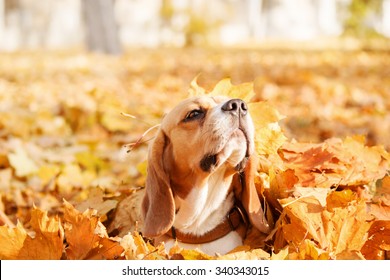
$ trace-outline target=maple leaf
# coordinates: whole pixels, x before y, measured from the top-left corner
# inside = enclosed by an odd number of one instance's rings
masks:
[[[0,226],[0,259],[6,259],[11,260],[18,259],[19,253],[21,249],[26,238],[27,234],[23,226],[19,222],[15,228],[10,228],[7,226]]]
[[[81,213],[74,208],[70,203],[64,201],[65,212],[64,213],[64,226],[66,239],[68,246],[66,249],[67,258],[75,260],[80,259],[101,259],[110,258],[115,259],[120,257],[124,250],[120,247],[118,247],[119,243],[116,241],[109,239],[105,227],[101,224],[97,215],[97,211],[92,209],[87,209],[85,212]]]
[[[272,154],[276,154],[278,150],[283,144],[287,139],[284,135],[278,123],[278,122],[284,118],[276,109],[266,102],[257,102],[253,103],[248,103],[249,111],[253,120],[255,128],[255,140],[256,150],[259,154],[268,155]]]
[[[329,253],[326,250],[320,249],[316,243],[309,239],[305,239],[299,246],[299,248],[291,248],[290,246],[291,251],[288,255],[289,260],[290,259],[297,260],[326,260],[330,259]]]
[[[302,186],[319,187],[324,187],[328,188],[334,186],[342,185],[346,186],[367,184],[384,177],[389,169],[389,155],[382,147],[368,147],[364,145],[362,138],[352,138],[348,137],[343,141],[340,139],[329,139],[324,142],[319,144],[291,143],[285,143],[281,149],[282,156],[286,167],[295,170],[295,175],[299,178],[299,182]]]
[[[158,260],[167,259],[167,255],[165,252],[164,244],[159,244],[156,248],[148,242],[146,242],[138,232],[133,232],[126,235],[121,239],[120,244],[124,249],[124,254],[126,259],[133,260],[145,259],[146,260]]]
[[[261,249],[252,249],[254,250],[246,251],[240,251],[226,254],[226,255],[215,258],[218,260],[263,260],[268,259],[270,258],[270,254]]]
[[[118,203],[116,200],[110,199],[104,200],[104,192],[102,188],[97,187],[86,190],[84,190],[85,194],[79,195],[82,197],[86,197],[88,198],[82,200],[82,202],[77,205],[76,208],[78,211],[83,212],[87,210],[88,209],[93,209],[97,210],[97,214],[100,218],[100,221],[102,221],[102,217],[105,217],[106,214],[113,209],[115,209]]]
[[[366,259],[376,260],[385,258],[385,251],[390,251],[390,221],[374,221],[371,226],[368,232],[368,237],[361,251]]]
[[[16,171],[16,175],[20,177],[26,176],[37,172],[38,168],[36,164],[28,155],[24,149],[20,148],[21,149],[17,149],[14,153],[10,153],[8,156],[9,161],[11,165],[15,170]]]
[[[305,197],[296,199],[290,198],[280,201],[284,207],[281,218],[282,222],[279,226],[279,230],[282,230],[283,238],[295,248],[300,248],[304,251],[310,249],[306,247],[301,248],[302,244],[307,239],[314,241],[316,249],[321,249],[320,255],[325,252],[332,258],[338,259],[349,256],[354,252],[360,251],[364,244],[367,237],[367,232],[370,227],[371,223],[367,221],[366,205],[364,201],[350,194],[353,191],[349,190],[340,194],[339,192],[333,192],[328,195],[326,207],[322,206],[320,202],[314,197]],[[302,258],[306,256],[306,252],[301,255],[297,255],[296,258]]]
[[[368,216],[366,212],[366,204],[364,200],[358,199],[353,195],[351,190],[340,192],[332,192],[327,199],[327,209],[322,213],[327,240],[329,240],[329,251],[332,256],[339,259],[347,252],[360,251],[367,237],[367,232],[371,226],[371,222],[368,222]]]
[[[0,227],[0,236],[2,237],[0,240],[0,259],[39,259],[43,260],[60,259],[63,252],[63,245],[64,231],[58,217],[50,218],[48,217],[46,212],[41,211],[40,209],[34,208],[31,212],[31,218],[30,222],[31,226],[34,231],[34,237],[29,236],[23,226],[19,222],[15,228],[11,229],[6,226]]]
[[[35,207],[31,212],[31,218],[30,223],[32,228],[35,232],[34,238],[27,236],[19,253],[18,258],[21,259],[36,259],[51,260],[49,259],[57,260],[61,258],[63,252],[63,248],[64,230],[58,217],[49,218],[46,213]]]

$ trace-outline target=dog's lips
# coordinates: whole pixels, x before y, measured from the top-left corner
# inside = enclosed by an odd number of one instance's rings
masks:
[[[218,150],[218,151],[207,154],[201,159],[200,164],[201,169],[206,172],[210,172],[214,170],[220,163],[220,158],[224,152],[225,147],[226,143]],[[245,128],[239,126],[232,132],[230,136],[228,141],[229,141],[233,138],[237,137],[238,138],[244,138],[246,143],[245,155],[241,162],[234,168],[237,170],[241,170],[244,165],[245,167],[245,164],[250,155],[250,141],[247,133],[246,132]]]
[[[248,134],[245,129],[242,128],[238,128],[243,132],[246,142],[246,151],[245,156],[248,157],[250,156],[251,152],[251,144],[252,144],[249,136],[248,135]]]
[[[210,172],[217,166],[218,160],[218,154],[208,154],[204,156],[201,161],[200,164],[201,169],[206,172]]]

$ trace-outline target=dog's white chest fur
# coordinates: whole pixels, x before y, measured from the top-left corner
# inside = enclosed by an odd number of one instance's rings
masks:
[[[189,233],[197,235],[201,235],[215,228],[224,218],[230,209],[233,207],[234,201],[233,193],[227,196],[231,180],[225,181],[223,176],[225,172],[225,168],[222,168],[210,176],[208,183],[201,187],[194,187],[185,199],[180,199],[178,196],[175,200],[177,211],[173,226],[184,233]]]

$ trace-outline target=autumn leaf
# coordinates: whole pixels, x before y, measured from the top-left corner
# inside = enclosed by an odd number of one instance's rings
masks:
[[[283,238],[292,246],[299,249],[300,254],[291,257],[302,259],[308,258],[306,251],[317,250],[318,256],[328,256],[333,259],[338,259],[350,256],[354,252],[359,252],[362,248],[366,240],[371,223],[367,221],[366,205],[364,201],[350,194],[351,190],[342,193],[336,192],[330,193],[327,198],[327,205],[325,208],[315,197],[306,197],[294,199],[290,198],[280,201],[284,208],[281,218],[284,222],[279,226],[283,234]],[[303,245],[306,240],[310,240],[315,242],[315,248],[309,244]]]
[[[295,175],[299,178],[299,182],[302,186],[319,187],[329,187],[341,185],[360,185],[375,181],[384,177],[389,169],[388,153],[380,147],[369,147],[365,146],[360,138],[346,138],[345,140],[337,139],[329,139],[323,143],[317,144],[293,143],[285,143],[281,151],[286,167],[295,171]]]
[[[278,122],[284,118],[276,109],[266,102],[258,102],[254,103],[249,103],[249,110],[254,123],[255,129],[255,139],[256,151],[260,154],[270,155],[271,154],[276,154],[278,150],[287,139],[284,135]]]
[[[350,191],[342,192],[344,202],[340,201],[339,192],[334,192],[329,195],[327,199],[327,210],[322,213],[327,240],[329,240],[329,253],[337,259],[340,259],[342,255],[348,252],[360,251],[366,240],[368,231],[372,223],[368,221],[368,216],[366,212],[366,203],[361,199],[357,199],[349,193]]]
[[[232,84],[230,79],[223,79],[217,83],[213,89],[209,94],[212,96],[216,96],[221,95],[227,96],[233,99],[241,99],[247,102],[249,102],[252,98],[254,96],[253,83],[245,83],[237,85]]]
[[[64,226],[66,239],[68,246],[66,249],[67,258],[76,260],[79,259],[92,259],[119,258],[123,251],[123,248],[118,247],[118,241],[109,240],[105,227],[101,224],[97,215],[97,211],[92,209],[87,209],[85,212],[81,213],[74,208],[70,203],[64,201],[65,210],[64,217]]]
[[[163,244],[151,244],[137,232],[143,227],[139,219],[146,174],[147,139],[124,154],[123,146],[137,141],[150,128],[160,123],[163,116],[189,93],[193,95],[211,94],[245,99],[255,124],[256,151],[261,159],[255,185],[264,202],[268,217],[276,219],[274,229],[266,236],[253,229],[248,232],[244,244],[220,259],[389,259],[388,223],[390,214],[389,148],[390,144],[388,56],[386,52],[358,50],[350,53],[336,51],[307,52],[300,50],[218,50],[218,54],[210,49],[179,50],[160,49],[145,51],[134,50],[118,58],[84,53],[21,52],[0,54],[0,215],[0,259],[145,259],[149,260],[215,258],[198,251],[186,250],[177,246],[167,253]],[[196,82],[200,72],[202,76],[202,87]],[[137,117],[127,119],[121,112]]]
[[[41,259],[45,260],[56,259],[60,259],[63,253],[63,245],[64,231],[62,226],[58,217],[48,218],[47,213],[35,208],[31,212],[31,218],[30,223],[33,230],[33,237],[31,237],[19,222],[15,228],[11,229],[6,226],[0,227],[0,236],[2,237],[0,240],[0,259]]]
[[[63,248],[64,230],[60,221],[58,217],[49,218],[46,213],[36,208],[32,210],[30,223],[32,228],[36,232],[34,237],[27,236],[19,253],[18,258],[23,259],[36,259],[51,260],[60,259],[63,253]]]
[[[22,249],[25,240],[27,236],[27,234],[20,222],[15,228],[10,228],[7,226],[0,226],[0,259],[7,259],[9,260],[18,259],[20,250]]]
[[[30,158],[24,149],[17,149],[14,153],[10,153],[8,156],[9,162],[16,172],[17,176],[21,177],[36,173],[38,171],[38,167],[34,161]]]
[[[368,232],[368,236],[364,245],[361,251],[366,259],[376,260],[385,259],[385,251],[390,251],[390,221],[374,221],[371,226]]]
[[[270,257],[269,253],[268,253],[261,249],[253,249],[255,250],[245,251],[240,251],[226,254],[226,255],[219,257],[217,257],[217,260],[260,260],[269,259]]]

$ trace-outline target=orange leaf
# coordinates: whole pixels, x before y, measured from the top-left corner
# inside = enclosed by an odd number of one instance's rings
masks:
[[[31,213],[31,218],[30,223],[35,232],[35,237],[33,238],[27,236],[22,248],[19,253],[18,259],[41,259],[46,260],[53,259],[53,260],[61,258],[63,251],[63,246],[64,230],[60,222],[58,217],[50,218],[47,216],[47,212],[44,212],[39,209],[34,208]]]
[[[82,213],[78,212],[70,203],[64,201],[65,210],[64,217],[65,222],[64,226],[65,230],[66,240],[68,244],[66,251],[68,259],[85,259],[88,255],[91,250],[95,248],[99,245],[99,236],[95,234],[95,230],[97,226],[99,220],[97,216],[94,217],[95,211],[89,209]]]
[[[7,226],[0,226],[0,259],[17,259],[20,251],[27,236],[26,232],[22,225],[19,222],[15,228],[10,228]]]
[[[368,237],[361,251],[366,259],[384,259],[385,251],[390,251],[390,221],[376,221],[372,223],[372,224],[368,232]]]

